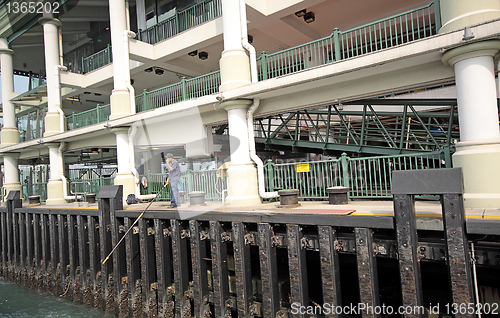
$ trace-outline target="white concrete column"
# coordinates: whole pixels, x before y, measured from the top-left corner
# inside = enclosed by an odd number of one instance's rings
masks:
[[[223,16],[223,26],[224,50],[222,53],[220,63],[221,81],[220,92],[251,84],[250,62],[249,58],[241,43],[242,36],[241,29],[240,8],[238,0],[222,0]]]
[[[125,127],[120,128],[111,129],[116,135],[117,157],[118,171],[114,180],[114,185],[123,185],[123,197],[124,203],[126,199],[128,194],[135,194],[135,179],[132,173],[130,164],[131,160],[128,139],[128,132],[129,128]]]
[[[0,58],[2,79],[1,81],[3,116],[3,126],[1,132],[1,146],[13,145],[19,143],[19,133],[16,122],[15,115],[15,107],[10,101],[14,92],[13,73],[13,59],[14,51],[8,48],[8,42],[6,38],[0,38]]]
[[[60,62],[59,41],[59,35],[58,28],[62,26],[61,22],[55,18],[45,17],[39,18],[39,23],[43,25],[44,37],[44,49],[47,84],[48,111],[45,117],[45,129],[44,136],[50,136],[61,132],[61,122],[65,119],[60,115],[61,107],[61,98],[59,78],[57,68]]]
[[[109,0],[110,26],[112,50],[113,62],[113,76],[114,88],[110,97],[111,111],[110,119],[114,119],[126,116],[131,114],[130,105],[130,94],[127,88],[127,82],[130,82],[129,59],[127,52],[124,48],[124,34],[127,29],[126,4],[124,0]]]
[[[63,158],[62,153],[59,153],[60,143],[48,143],[47,145],[49,149],[50,175],[49,180],[47,186],[47,198],[46,205],[62,205],[68,202],[64,199],[64,192],[68,189],[64,189],[63,182],[60,177],[63,175],[64,169]]]
[[[22,195],[22,187],[19,181],[18,159],[19,155],[18,153],[9,153],[3,155],[4,163],[4,173],[5,181],[3,185],[7,189],[7,194],[12,191],[20,190]]]
[[[257,171],[249,156],[248,132],[246,122],[247,111],[252,102],[251,100],[236,100],[221,103],[221,108],[227,109],[230,140],[231,162],[227,171],[228,181],[228,196],[226,201],[228,205],[252,205],[261,203],[257,185]],[[240,1],[234,0],[222,0],[223,15],[224,47],[220,61],[221,82],[220,91],[221,92],[251,84],[250,60],[241,43],[242,37],[242,29],[240,5]]]
[[[228,122],[231,123],[229,127],[231,158],[231,162],[234,164],[246,164],[251,163],[249,151],[248,131],[246,121],[247,108],[252,104],[252,101],[239,100],[234,102],[233,105],[225,104],[224,108],[228,113]]]
[[[500,129],[498,119],[497,97],[493,58],[500,49],[500,41],[493,40],[470,44],[446,52],[442,58],[443,63],[454,66],[457,90],[457,97],[460,131],[460,141],[456,146],[457,151],[453,156],[453,166],[462,168],[464,179],[464,203],[466,208],[500,208]]]
[[[461,29],[468,26],[495,19],[500,18],[500,1],[496,0],[482,0],[478,1],[470,0],[440,0],[441,16],[442,26],[438,33],[441,33]]]

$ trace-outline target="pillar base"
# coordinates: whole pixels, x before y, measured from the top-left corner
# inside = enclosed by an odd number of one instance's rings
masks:
[[[226,199],[227,205],[232,206],[244,206],[261,204],[261,199],[258,193],[257,170],[251,162],[246,164],[231,164],[227,170],[228,184],[228,191],[229,195]]]
[[[496,208],[500,207],[500,167],[498,164],[500,161],[500,139],[491,139],[489,140],[484,140],[461,142],[457,143],[457,150],[453,157],[453,167],[462,167],[464,182],[464,206],[467,208]]]
[[[61,133],[61,129],[60,125],[61,117],[59,113],[57,112],[47,112],[45,116],[45,131],[43,135],[45,137]]]
[[[3,127],[0,133],[1,139],[1,147],[17,144],[20,142],[19,132],[17,128]]]
[[[115,178],[114,181],[114,185],[122,185],[123,187],[123,201],[125,207],[127,205],[126,200],[128,195],[131,194],[135,194],[135,180],[134,176],[130,173],[117,173]]]
[[[111,114],[109,118],[111,120],[131,115],[130,99],[130,95],[128,91],[114,90],[110,98],[110,104]]]
[[[8,195],[10,191],[20,191],[20,195],[22,200],[23,198],[23,194],[22,185],[19,183],[7,183],[3,184],[3,186],[6,190],[6,195]],[[4,199],[5,201],[5,198]]]
[[[47,186],[47,199],[46,204],[49,205],[63,205],[67,203],[67,202],[64,198],[64,189],[62,180],[53,179],[49,179]]]

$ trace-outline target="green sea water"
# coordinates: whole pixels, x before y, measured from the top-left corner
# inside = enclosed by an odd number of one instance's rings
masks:
[[[57,297],[41,292],[34,291],[0,279],[0,317],[77,317],[110,318],[114,317],[113,315],[105,314],[99,310],[80,304],[74,303],[69,300]]]

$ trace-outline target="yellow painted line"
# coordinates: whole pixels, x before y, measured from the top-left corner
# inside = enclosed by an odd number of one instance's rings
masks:
[[[362,212],[355,212],[350,215],[369,216],[394,216],[394,214],[392,213],[382,213]],[[486,216],[478,215],[469,215],[465,217],[468,219],[492,219],[497,220],[495,219],[500,219],[500,216],[494,216],[484,215]],[[443,216],[440,214],[418,214],[417,212],[416,216],[419,217],[435,217],[440,218]]]
[[[98,210],[98,208],[84,207],[59,207],[35,206],[28,206],[23,208],[43,209],[81,209],[94,210]]]

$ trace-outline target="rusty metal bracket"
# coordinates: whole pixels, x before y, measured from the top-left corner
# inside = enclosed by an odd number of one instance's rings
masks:
[[[123,233],[127,230],[126,229],[124,225],[119,225],[118,230],[119,228],[119,233]]]
[[[134,235],[139,234],[139,227],[138,226],[134,226],[133,229],[133,233]]]
[[[152,227],[148,227],[147,230],[147,235],[150,236],[155,234],[155,232],[153,228]]]
[[[203,230],[199,232],[200,240],[209,240],[210,238],[210,233],[207,231]]]
[[[163,231],[163,236],[165,237],[169,237],[171,236],[171,232],[168,228],[164,228]]]
[[[253,303],[253,304],[249,306],[249,309],[250,315],[254,316],[258,316],[261,317],[262,315],[262,304],[260,303]]]
[[[255,235],[252,233],[248,233],[244,235],[244,241],[245,245],[255,245],[256,243]]]
[[[283,246],[283,236],[277,236],[273,235],[271,238],[272,246],[275,247]]]
[[[190,232],[187,230],[183,229],[182,231],[181,229],[180,235],[181,239],[189,238],[190,236]]]
[[[229,232],[223,232],[219,235],[221,235],[221,241],[224,242],[231,241],[231,233]]]

